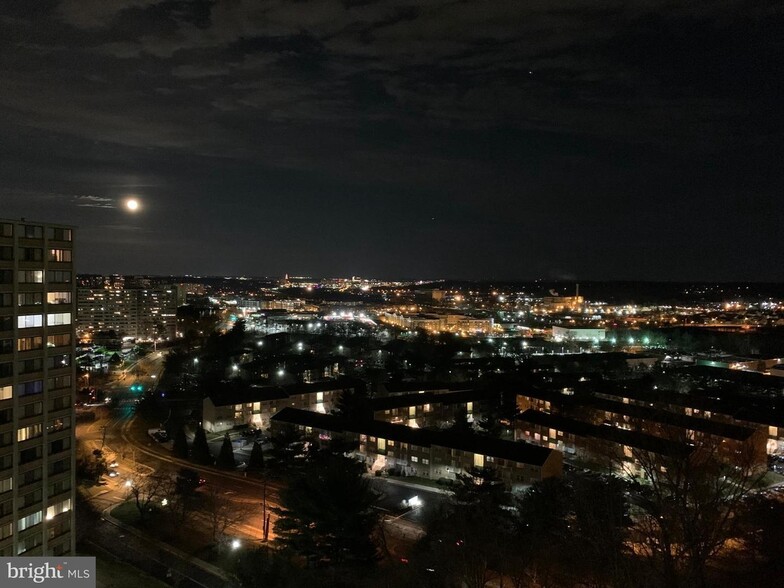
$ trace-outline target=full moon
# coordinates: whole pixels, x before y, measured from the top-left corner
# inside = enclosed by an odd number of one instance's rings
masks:
[[[138,200],[134,198],[130,198],[126,200],[125,205],[128,210],[132,212],[134,212],[139,209],[140,204]]]

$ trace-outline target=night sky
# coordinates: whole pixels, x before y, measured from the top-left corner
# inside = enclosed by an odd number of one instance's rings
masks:
[[[781,280],[784,255],[784,114],[784,10],[781,3],[572,0],[554,1],[311,1],[1,0],[0,5],[0,216],[77,224],[78,271],[170,274],[362,276],[417,278],[720,280]],[[143,210],[131,215],[120,204],[130,194],[141,199]]]

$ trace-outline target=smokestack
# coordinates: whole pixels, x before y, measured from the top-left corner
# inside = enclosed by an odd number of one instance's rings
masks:
[[[579,283],[577,283],[576,286],[575,296],[578,297],[579,297]]]

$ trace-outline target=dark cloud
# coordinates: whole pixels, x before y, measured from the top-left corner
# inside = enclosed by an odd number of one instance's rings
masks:
[[[116,206],[114,199],[89,195],[78,195],[73,197],[73,201],[77,207],[94,208],[115,208]]]
[[[57,215],[112,243],[110,225],[131,226],[111,204],[129,193],[146,200],[146,212],[135,219],[144,232],[120,231],[123,245],[137,242],[139,254],[109,256],[82,249],[83,270],[261,274],[274,272],[523,277],[559,273],[589,277],[650,278],[774,278],[783,247],[774,236],[784,216],[778,193],[783,174],[776,153],[782,150],[781,14],[775,7],[722,0],[697,3],[584,1],[484,2],[444,0],[400,1],[115,0],[7,1],[0,4],[0,195],[4,216]],[[196,258],[188,249],[203,238],[208,244]],[[157,242],[160,255],[147,255]]]

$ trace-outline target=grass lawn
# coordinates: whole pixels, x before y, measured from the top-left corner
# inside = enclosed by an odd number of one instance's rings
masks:
[[[768,471],[762,479],[761,483],[762,487],[767,487],[784,482],[784,475],[779,474],[775,472]]]
[[[141,586],[148,588],[170,588],[168,584],[164,583],[145,573],[141,570],[125,563],[119,561],[88,544],[81,546],[79,555],[96,556],[96,587],[101,588],[137,588]]]
[[[132,501],[127,501],[114,508],[111,512],[113,517],[126,524],[136,527],[138,526],[140,521],[139,516],[139,512],[134,502]]]

